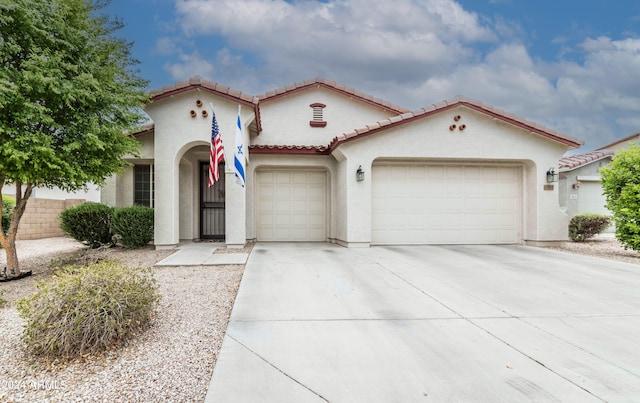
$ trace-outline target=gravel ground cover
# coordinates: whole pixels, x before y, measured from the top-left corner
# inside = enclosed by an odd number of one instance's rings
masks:
[[[36,279],[45,279],[51,274],[50,261],[65,259],[86,248],[69,238],[54,238],[36,241],[22,241],[17,244],[22,271],[33,270],[33,276],[14,282],[0,283],[0,290],[6,291],[2,297],[9,302],[0,313],[0,401],[13,402],[203,402],[243,272],[244,265],[154,268],[163,298],[158,313],[151,328],[120,348],[107,351],[98,355],[86,356],[71,362],[47,361],[29,356],[24,350],[19,339],[22,329],[22,322],[13,306],[14,302],[34,291]],[[568,243],[563,247],[553,249],[640,265],[640,253],[623,249],[619,242],[610,236],[603,236],[584,243]],[[135,250],[116,248],[105,250],[90,251],[89,256],[111,257],[131,266],[151,266],[173,252],[148,248]],[[5,264],[4,251],[0,250],[0,268]],[[248,245],[242,252],[251,252],[252,245]],[[221,248],[215,253],[226,253],[231,251]]]
[[[17,244],[22,271],[33,270],[33,276],[21,280],[0,284],[0,290],[6,290],[2,297],[9,302],[0,313],[0,401],[15,402],[200,402],[204,400],[244,268],[243,265],[154,268],[154,275],[158,282],[162,299],[158,312],[150,328],[119,348],[69,361],[50,361],[28,355],[19,340],[22,329],[22,321],[12,303],[34,291],[36,279],[45,279],[52,273],[48,266],[52,260],[66,259],[86,248],[69,238],[54,238],[40,241],[22,241]],[[148,248],[134,250],[116,248],[105,250],[89,251],[89,255],[113,258],[129,266],[151,266],[173,252]],[[0,268],[5,264],[4,251],[0,251]]]
[[[636,264],[640,264],[640,253],[631,249],[625,250],[622,244],[611,234],[605,234],[593,238],[585,242],[566,242],[563,247],[554,247],[549,249],[561,250],[566,252],[590,256]]]

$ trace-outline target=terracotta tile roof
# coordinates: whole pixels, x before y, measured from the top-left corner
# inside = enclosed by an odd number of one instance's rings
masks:
[[[328,155],[328,146],[305,146],[283,145],[250,145],[249,147],[250,153],[255,154],[303,154],[324,155]]]
[[[260,102],[265,102],[316,86],[322,87],[334,91],[356,98],[361,101],[394,113],[401,114],[409,110],[391,103],[337,83],[333,81],[326,80],[321,77],[317,78],[300,82],[273,90],[257,96]]]
[[[155,124],[152,122],[142,126],[140,129],[132,133],[126,132],[125,131],[125,135],[130,135],[134,137],[136,137],[148,134],[154,133],[155,129]]]
[[[333,150],[342,143],[354,140],[390,127],[396,126],[411,122],[447,110],[455,108],[459,106],[465,106],[485,114],[522,128],[531,132],[567,145],[576,148],[585,143],[582,140],[564,135],[558,132],[499,109],[479,101],[460,96],[455,98],[431,105],[414,111],[408,112],[377,122],[338,136],[329,144],[329,149]]]
[[[172,85],[166,86],[159,89],[153,90],[150,93],[152,100],[156,100],[195,88],[201,88],[215,93],[224,97],[233,99],[247,105],[257,105],[258,100],[255,96],[247,94],[213,82],[205,80],[199,77],[194,77],[186,81],[178,82]]]
[[[586,164],[606,158],[615,155],[614,151],[606,150],[596,150],[574,155],[561,158],[559,161],[559,168],[562,170],[571,170]]]

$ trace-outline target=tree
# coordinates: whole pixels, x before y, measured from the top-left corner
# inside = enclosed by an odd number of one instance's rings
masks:
[[[141,108],[148,99],[145,89],[148,82],[138,77],[137,62],[131,55],[131,44],[114,35],[124,24],[98,12],[108,3],[91,0],[0,0],[0,196],[4,186],[15,185],[15,204],[7,234],[0,232],[0,241],[6,250],[8,272],[12,277],[20,274],[15,242],[19,223],[33,189],[38,186],[57,187],[70,191],[82,188],[88,183],[102,184],[107,177],[125,167],[124,155],[137,153],[138,142],[124,133],[139,126],[145,120]]]
[[[603,167],[600,171],[602,179],[603,193],[606,198],[606,206],[612,213],[616,229],[616,238],[621,241],[626,249],[640,250],[640,148],[632,144],[630,148],[618,151],[608,166]]]

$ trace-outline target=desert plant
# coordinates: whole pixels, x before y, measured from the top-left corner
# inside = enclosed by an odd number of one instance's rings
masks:
[[[15,200],[13,197],[2,195],[1,229],[5,235],[9,228],[11,217],[12,211],[15,205]]]
[[[587,213],[579,214],[572,217],[569,223],[569,236],[571,240],[578,242],[582,242],[604,231],[611,223],[611,218],[608,216],[603,214]]]
[[[148,326],[160,299],[151,268],[133,268],[125,267],[114,261],[108,260],[86,266],[68,266],[56,272],[50,281],[38,281],[36,293],[17,302],[17,308],[20,314],[26,321],[22,337],[28,348],[32,353],[66,357],[98,351],[125,339]]]
[[[131,206],[129,207],[123,207],[114,209],[111,222],[112,230],[120,243],[127,247],[134,248],[146,246],[153,239],[154,233],[154,209],[144,206]]]
[[[62,229],[69,235],[78,241],[95,248],[113,242],[113,234],[111,228],[111,218],[113,209],[111,207],[97,203],[85,203],[80,205],[66,209],[60,213],[60,224]]]

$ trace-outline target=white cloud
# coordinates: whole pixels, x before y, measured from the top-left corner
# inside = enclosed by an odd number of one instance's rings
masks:
[[[185,33],[192,37],[200,35],[223,35],[233,49],[254,54],[262,62],[263,74],[274,82],[289,83],[292,76],[301,79],[327,74],[331,77],[359,77],[364,80],[374,81],[393,76],[403,82],[413,82],[435,72],[443,72],[472,56],[474,51],[466,44],[497,39],[493,32],[479,23],[477,15],[465,11],[456,3],[450,0],[431,0],[427,1],[401,0],[390,2],[383,0],[337,0],[328,2],[304,1],[289,3],[282,1],[243,0],[225,1],[178,0],[176,8]]]
[[[528,33],[516,22],[497,17],[488,25],[482,17],[464,10],[455,0],[331,0],[327,1],[301,0],[289,2],[281,0],[176,0],[176,18],[183,34],[177,38],[163,38],[157,42],[157,49],[176,54],[177,60],[164,66],[177,81],[198,75],[249,93],[257,94],[291,83],[318,76],[323,76],[409,108],[417,108],[462,94],[483,101],[573,136],[587,140],[586,150],[639,130],[637,113],[640,109],[640,39],[584,38],[578,47],[572,49],[566,38],[556,37],[555,44],[564,44],[563,54],[571,54],[573,61],[540,59],[532,56],[526,46]],[[211,56],[204,51],[211,37],[219,41]]]
[[[164,65],[164,69],[169,72],[175,81],[182,81],[192,77],[199,76],[205,78],[214,76],[217,68],[209,61],[205,59],[197,51],[190,54],[181,54],[177,63],[167,63]]]

